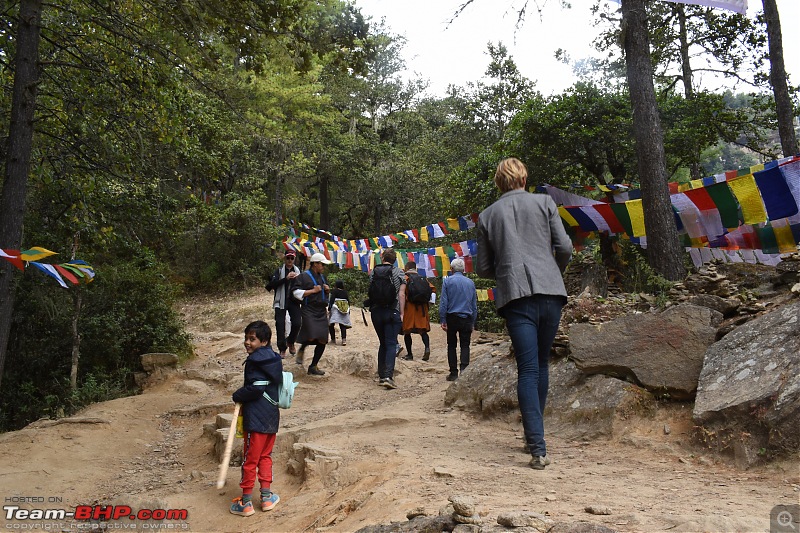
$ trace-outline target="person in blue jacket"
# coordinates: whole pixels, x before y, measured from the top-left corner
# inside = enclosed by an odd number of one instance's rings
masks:
[[[273,479],[271,456],[279,426],[280,416],[279,408],[267,399],[264,394],[277,401],[283,372],[282,359],[270,348],[271,332],[269,325],[262,321],[256,321],[249,324],[244,331],[245,335],[244,344],[248,356],[244,362],[244,385],[233,393],[233,401],[241,404],[244,434],[242,474],[240,484],[242,496],[234,500],[229,512],[243,516],[250,516],[255,513],[252,501],[252,494],[257,476],[260,483],[261,505],[262,512],[272,510],[280,500],[279,496],[270,490]]]

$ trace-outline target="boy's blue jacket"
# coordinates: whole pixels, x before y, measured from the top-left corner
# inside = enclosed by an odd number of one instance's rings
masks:
[[[233,393],[233,401],[242,404],[243,427],[245,431],[263,433],[278,433],[280,415],[279,408],[262,396],[265,389],[271,398],[277,401],[279,386],[282,382],[282,359],[269,347],[261,347],[248,356],[244,363],[244,385]],[[252,385],[253,382],[269,380],[269,385]]]

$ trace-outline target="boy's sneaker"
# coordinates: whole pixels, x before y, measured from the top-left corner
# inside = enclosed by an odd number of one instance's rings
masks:
[[[550,464],[550,459],[546,456],[533,456],[529,464],[530,467],[537,470],[544,470],[546,466]]]
[[[392,378],[385,378],[382,383],[383,386],[388,389],[396,389],[397,387],[396,383],[394,382]]]
[[[243,502],[242,498],[240,497],[235,499],[234,499],[232,504],[230,508],[230,513],[234,514],[247,517],[252,515],[256,512],[253,507],[252,501]]]
[[[344,338],[342,341],[342,346],[346,346],[347,344],[346,340]]]
[[[266,512],[272,510],[277,504],[280,500],[280,497],[276,493],[272,492],[268,498],[264,498],[262,494],[261,510]]]

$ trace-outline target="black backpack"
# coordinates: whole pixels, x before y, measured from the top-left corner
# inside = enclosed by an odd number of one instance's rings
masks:
[[[429,283],[417,273],[409,273],[407,283],[407,297],[410,302],[417,304],[424,304],[429,303],[432,293],[432,289]]]
[[[397,296],[397,292],[392,280],[393,265],[379,265],[374,268],[372,278],[368,290],[369,306],[388,307],[396,301]]]

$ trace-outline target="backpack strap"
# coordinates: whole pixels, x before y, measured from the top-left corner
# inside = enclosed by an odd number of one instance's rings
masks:
[[[260,380],[250,383],[253,385],[261,386],[261,385],[265,386],[270,384],[270,381],[266,380]],[[275,406],[279,405],[278,404],[278,403],[271,398],[267,393],[268,392],[264,391],[263,395],[269,402]]]
[[[323,283],[319,284],[310,269],[307,272],[313,281],[315,285],[319,285],[321,286],[327,284],[326,280],[323,274],[320,274],[322,282]],[[323,289],[320,293],[323,302],[327,302],[327,297],[325,293],[324,288]]]

